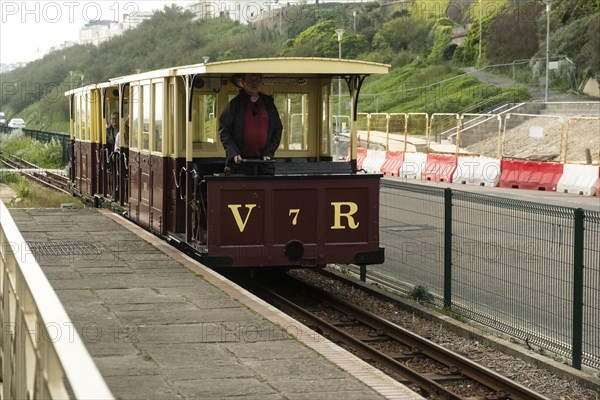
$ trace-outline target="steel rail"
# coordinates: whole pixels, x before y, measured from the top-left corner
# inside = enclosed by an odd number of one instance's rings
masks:
[[[67,180],[65,179],[64,183],[59,181],[60,176],[51,172],[47,172],[42,168],[25,160],[13,156],[12,160],[3,155],[0,155],[0,162],[20,173],[28,179],[49,188],[66,194],[72,194],[66,189],[67,185]],[[39,171],[43,171],[47,174],[45,179],[39,176],[40,172],[34,172],[32,173],[24,171],[28,169],[33,169]]]
[[[307,320],[317,328],[317,332],[322,333],[326,332],[333,339],[347,344],[357,351],[362,354],[363,358],[371,359],[394,371],[409,382],[417,384],[421,389],[421,395],[430,395],[434,394],[450,400],[461,400],[461,398],[439,384],[409,367],[374,349],[364,342],[350,335],[331,324],[319,318],[309,311],[294,303],[280,295],[265,287],[261,286],[260,290],[264,291],[275,304],[279,307],[290,312],[296,313]]]
[[[549,400],[550,399],[498,373],[439,345],[429,340],[419,336],[399,326],[357,306],[330,294],[323,292],[331,306],[344,313],[350,314],[366,325],[379,331],[383,331],[388,336],[397,341],[419,349],[422,354],[452,368],[457,368],[460,373],[494,390],[499,394],[506,394],[509,398],[522,399]]]
[[[498,399],[517,399],[548,400],[550,399],[530,389],[437,344],[419,336],[403,328],[359,307],[322,290],[302,283],[327,301],[328,305],[345,314],[350,315],[358,321],[376,331],[382,335],[401,343],[413,349],[413,353],[421,354],[446,366],[456,375],[460,375],[473,380],[494,391]],[[298,313],[322,330],[351,346],[368,358],[375,360],[404,378],[417,384],[425,394],[434,394],[449,399],[458,399],[462,398],[440,385],[435,380],[424,376],[387,355],[373,348],[366,343],[349,335],[330,323],[322,320],[306,310],[267,288],[260,287],[283,307]],[[440,379],[449,379],[453,378],[446,376]]]

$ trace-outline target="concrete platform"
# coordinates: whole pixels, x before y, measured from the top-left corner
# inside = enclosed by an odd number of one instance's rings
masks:
[[[7,185],[2,183],[0,183],[0,201],[2,201],[6,203],[11,201],[17,197],[17,195],[15,191]]]
[[[148,233],[118,216],[102,210],[14,209],[10,212],[68,313],[114,396],[119,399],[225,399],[232,398],[255,399],[422,399],[418,395],[247,292]]]

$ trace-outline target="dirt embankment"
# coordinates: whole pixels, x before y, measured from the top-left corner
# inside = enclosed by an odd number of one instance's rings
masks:
[[[506,129],[500,140],[500,145],[497,137],[491,137],[469,146],[465,148],[470,152],[494,158],[498,156],[498,149],[502,157],[544,161],[561,161],[569,163],[600,163],[600,119],[570,119],[566,117],[543,116],[535,117],[510,118],[506,124]]]

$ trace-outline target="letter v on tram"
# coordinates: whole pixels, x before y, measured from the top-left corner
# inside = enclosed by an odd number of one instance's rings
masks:
[[[381,175],[357,172],[357,128],[355,123],[361,86],[368,75],[388,73],[389,65],[351,60],[308,58],[264,58],[205,63],[138,73],[71,90],[66,93],[70,101],[70,181],[75,192],[92,200],[97,205],[107,205],[119,210],[131,220],[193,254],[211,267],[315,267],[333,263],[366,265],[384,263],[384,249],[379,246],[379,190]],[[227,173],[225,153],[218,134],[219,117],[228,103],[240,90],[238,78],[244,74],[262,74],[261,91],[273,97],[283,125],[282,141],[271,164],[275,174],[268,175]],[[332,91],[341,78],[349,90],[350,137],[343,149],[343,157],[335,157],[336,131],[334,110],[337,98]],[[115,111],[120,119],[116,146],[107,142],[107,128]],[[126,122],[129,126],[129,134],[124,134]]]

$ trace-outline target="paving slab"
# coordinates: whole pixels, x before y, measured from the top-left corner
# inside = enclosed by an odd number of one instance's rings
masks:
[[[416,394],[224,278],[117,215],[100,210],[13,209],[11,213],[25,240],[30,248],[26,254],[35,256],[60,299],[114,396],[119,399],[310,399],[421,399]]]

